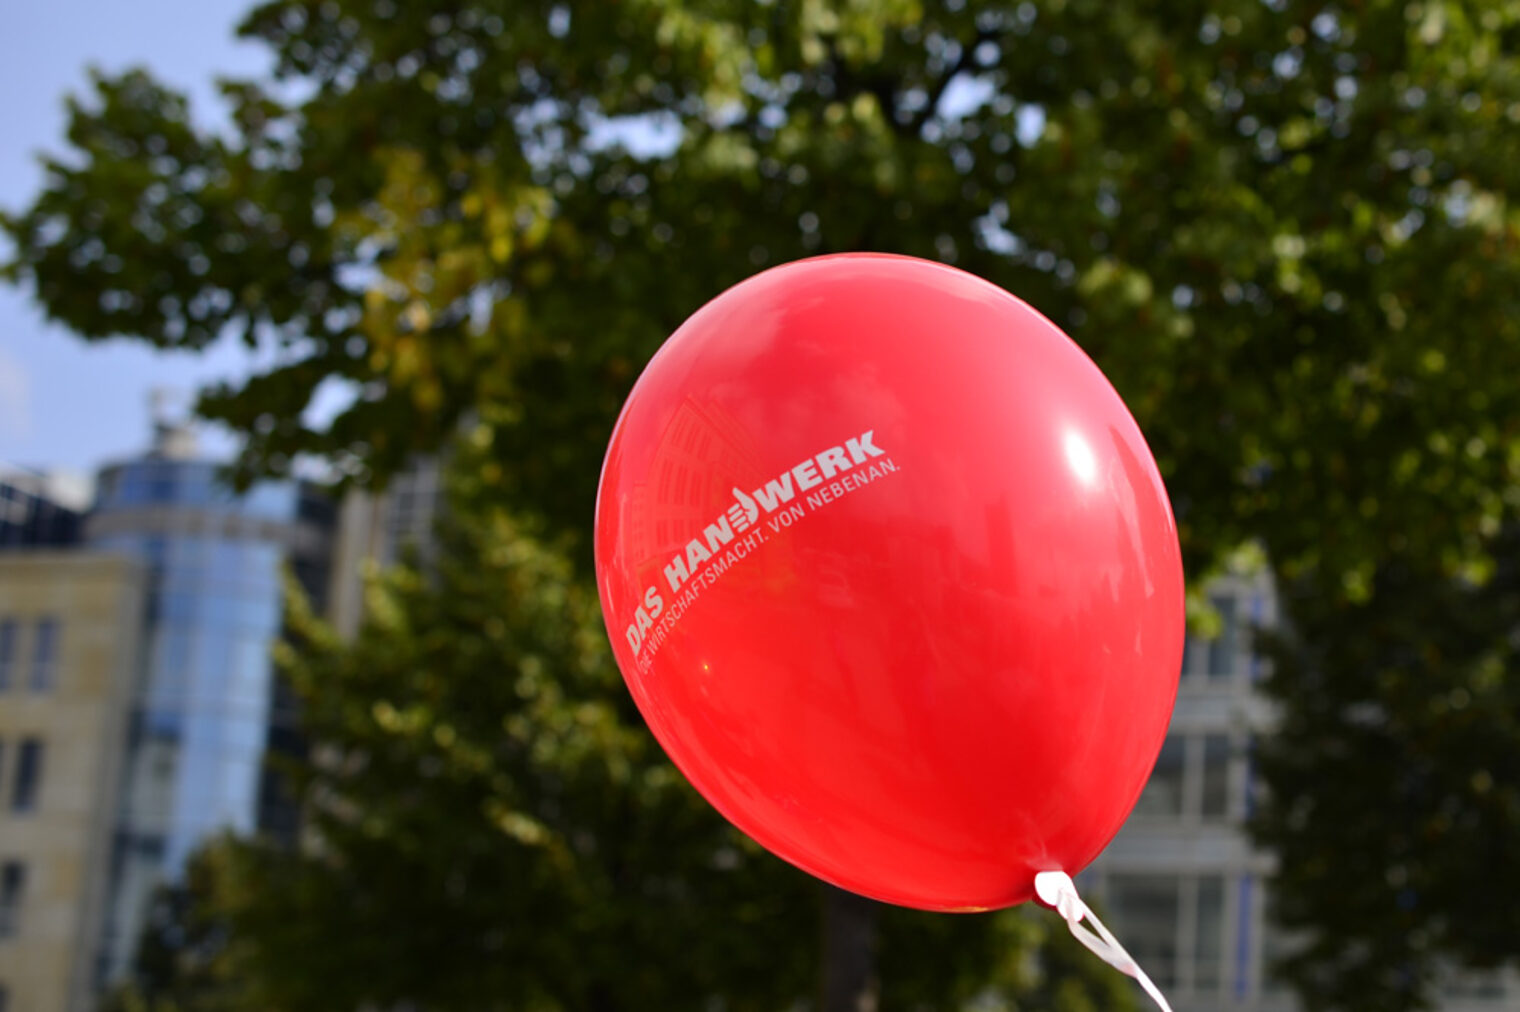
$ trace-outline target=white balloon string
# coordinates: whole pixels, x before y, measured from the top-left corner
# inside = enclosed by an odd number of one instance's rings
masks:
[[[1172,1012],[1170,1005],[1155,984],[1079,896],[1071,879],[1065,872],[1041,872],[1035,876],[1035,889],[1040,900],[1055,909],[1065,921],[1072,935],[1087,948],[1113,967],[1137,980],[1145,991],[1164,1012]],[[1085,919],[1092,925],[1092,930],[1080,923]]]

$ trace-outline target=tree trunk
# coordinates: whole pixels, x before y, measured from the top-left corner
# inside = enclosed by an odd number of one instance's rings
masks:
[[[876,970],[876,945],[877,903],[833,886],[825,886],[823,913],[822,990],[821,1012],[877,1012],[879,985]]]

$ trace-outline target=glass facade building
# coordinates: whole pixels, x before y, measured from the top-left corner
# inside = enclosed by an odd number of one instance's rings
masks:
[[[220,478],[217,464],[161,454],[104,469],[99,480],[97,503],[87,522],[86,539],[91,548],[135,556],[148,566],[143,649],[130,717],[121,804],[113,839],[111,893],[99,968],[104,979],[116,978],[127,969],[156,888],[178,877],[195,849],[219,831],[293,833],[295,818],[263,761],[270,750],[299,748],[289,699],[274,674],[271,647],[281,631],[284,574],[288,566],[320,607],[326,580],[326,558],[334,516],[330,502],[297,482],[267,483],[237,495]]]

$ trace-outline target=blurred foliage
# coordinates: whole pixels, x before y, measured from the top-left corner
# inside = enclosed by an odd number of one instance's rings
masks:
[[[194,855],[181,882],[166,884],[155,893],[138,947],[131,979],[114,984],[100,1005],[101,1012],[236,1012],[241,1006],[241,989],[230,965],[226,920],[212,899],[219,876],[214,850]]]
[[[221,1009],[291,1012],[373,1009],[475,1010],[772,1009],[807,1006],[817,990],[819,885],[728,827],[661,755],[621,688],[594,601],[565,558],[529,535],[507,512],[459,495],[432,575],[399,566],[370,581],[367,618],[353,643],[344,642],[294,595],[280,666],[304,705],[304,728],[319,746],[312,760],[288,768],[308,815],[308,846],[296,851],[259,840],[225,840],[203,855],[195,902],[180,904],[181,938],[207,918],[223,932],[200,960],[181,956],[165,972],[157,928],[149,937],[133,992],[144,1000],[175,1000],[178,1012]],[[880,1009],[956,1009],[975,997],[987,1009],[1132,1009],[1124,981],[1081,950],[1055,919],[1020,910],[969,918],[891,911],[880,923]],[[212,969],[233,988],[206,988]]]
[[[1315,588],[1290,584],[1282,598],[1290,626],[1270,644],[1276,667],[1268,690],[1287,700],[1281,729],[1257,746],[1261,770],[1270,788],[1255,818],[1256,835],[1281,861],[1278,917],[1299,936],[1285,967],[1301,983],[1309,1012],[1338,1008],[1368,1010],[1428,1007],[1432,987],[1457,964],[1490,969],[1515,961],[1520,912],[1500,898],[1520,895],[1520,869],[1511,857],[1520,833],[1520,682],[1512,674],[1520,665],[1520,530],[1509,529],[1498,544],[1498,573],[1483,585],[1448,580],[1427,560],[1393,558],[1380,569],[1369,599],[1328,608]]]
[[[952,261],[1017,293],[1065,327],[1107,371],[1151,438],[1173,493],[1190,568],[1200,573],[1225,550],[1258,538],[1285,572],[1317,564],[1361,594],[1385,550],[1478,565],[1503,513],[1517,504],[1520,344],[1520,266],[1513,195],[1520,169],[1519,11],[1513,3],[1066,1],[987,6],[960,2],[661,0],[600,4],[316,0],[264,4],[242,26],[275,55],[273,79],[226,83],[234,127],[229,137],[197,127],[184,100],[142,73],[97,78],[94,96],[73,103],[67,155],[49,159],[45,191],[3,224],[18,246],[10,275],[31,284],[47,314],[92,340],[131,334],[164,347],[199,347],[234,334],[274,355],[265,373],[206,394],[201,408],[247,435],[244,475],[287,470],[298,453],[318,453],[366,481],[441,443],[472,408],[495,430],[503,496],[568,528],[587,525],[600,448],[623,395],[658,342],[705,299],[759,268],[810,253],[879,248]],[[346,381],[357,398],[325,428],[302,423],[316,389]]]
[[[355,482],[373,484],[471,419],[481,443],[480,482],[585,575],[597,463],[621,399],[658,342],[705,299],[760,268],[811,253],[876,248],[952,261],[1017,293],[1067,329],[1110,376],[1149,436],[1173,496],[1186,561],[1197,582],[1247,542],[1258,546],[1296,597],[1291,611],[1303,636],[1347,637],[1380,597],[1386,559],[1441,587],[1491,576],[1494,540],[1520,504],[1520,25],[1516,0],[1168,0],[1059,0],[991,5],[952,0],[626,0],[613,4],[471,0],[276,0],[252,12],[241,30],[274,54],[270,79],[226,83],[233,129],[219,134],[197,125],[183,99],[142,73],[97,78],[93,95],[72,105],[68,152],[48,161],[47,184],[31,206],[0,221],[16,245],[7,276],[32,288],[47,314],[90,340],[126,335],[177,349],[242,338],[273,365],[205,394],[200,410],[247,435],[241,475],[287,472],[298,454],[318,454]],[[1315,927],[1379,953],[1380,905],[1355,905],[1396,869],[1348,852],[1311,820],[1301,843],[1343,875],[1348,917]],[[1363,678],[1299,652],[1284,661],[1272,686],[1289,725],[1364,700]],[[1329,806],[1385,835],[1398,777],[1345,786],[1268,763],[1281,805]],[[338,388],[354,398],[329,424],[309,425],[312,396]],[[1471,953],[1462,924],[1427,933],[1426,955]],[[1295,965],[1305,987],[1344,966],[1317,948]],[[1318,910],[1306,880],[1288,875],[1285,909]],[[1498,729],[1509,716],[1473,693],[1471,719]],[[582,662],[543,648],[556,685]],[[1430,753],[1435,764],[1472,776],[1463,754]],[[1438,643],[1441,605],[1412,627]]]

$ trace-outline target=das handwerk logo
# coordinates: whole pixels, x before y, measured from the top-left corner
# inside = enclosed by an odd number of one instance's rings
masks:
[[[663,580],[647,587],[625,631],[626,641],[637,657],[640,670],[645,670],[675,625],[705,589],[773,537],[810,514],[875,481],[898,472],[899,467],[874,440],[874,430],[868,430],[840,445],[830,446],[748,492],[736,486],[731,490],[735,501],[663,566]]]

